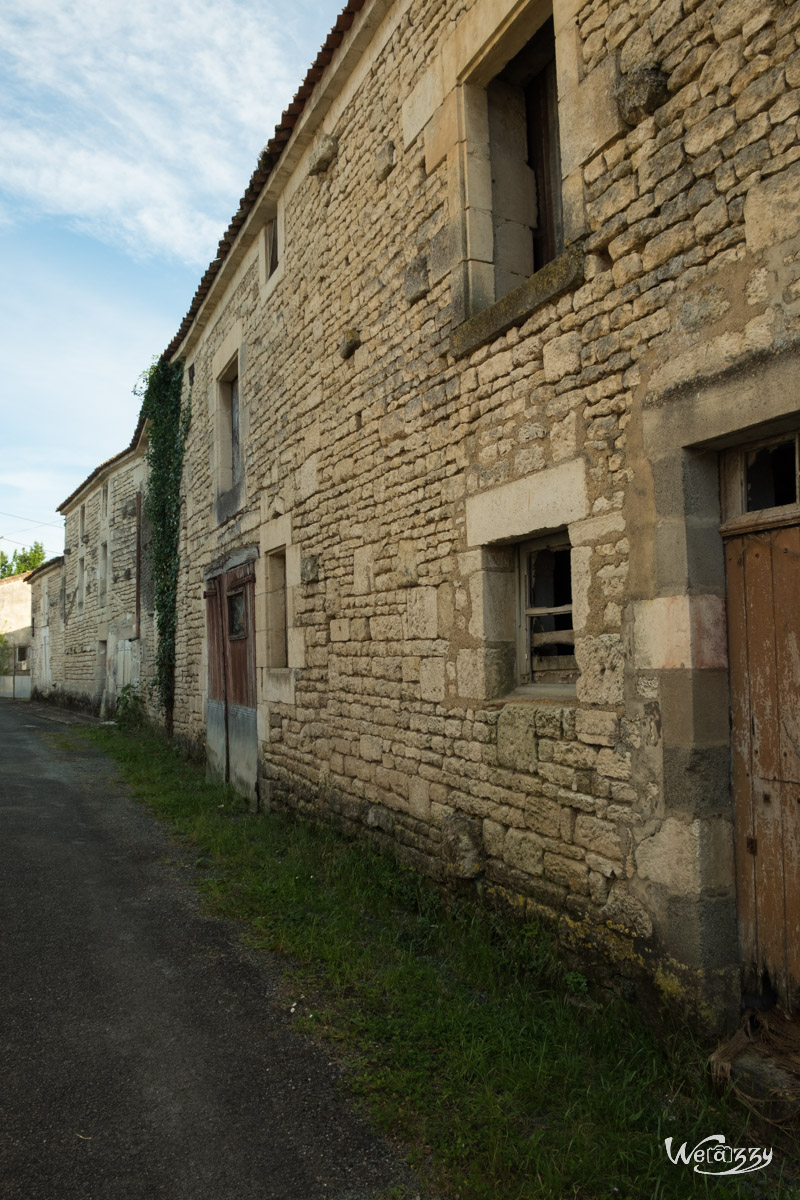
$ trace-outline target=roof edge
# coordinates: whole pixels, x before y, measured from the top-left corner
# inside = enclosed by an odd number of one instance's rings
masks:
[[[216,257],[209,265],[202,277],[189,308],[177,332],[161,356],[171,361],[177,356],[231,251],[259,198],[269,183],[309,99],[351,27],[356,17],[369,0],[349,0],[338,16],[329,34],[288,107],[283,113],[274,133],[262,152],[237,210],[219,243]]]
[[[43,563],[38,567],[27,573],[26,583],[31,584],[35,578],[64,563],[64,555],[59,555],[52,558]]]
[[[140,413],[136,428],[132,439],[129,445],[116,455],[107,460],[94,469],[70,495],[58,506],[56,511],[66,515],[66,511],[89,485],[97,481],[100,476],[138,449],[145,431],[148,420]]]

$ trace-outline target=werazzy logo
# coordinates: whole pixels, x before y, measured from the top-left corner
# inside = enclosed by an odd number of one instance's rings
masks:
[[[673,1164],[693,1165],[694,1172],[705,1175],[732,1175],[748,1173],[768,1167],[772,1160],[773,1149],[751,1148],[737,1148],[727,1145],[725,1135],[721,1134],[712,1134],[698,1142],[693,1149],[688,1149],[686,1141],[673,1153],[673,1137],[665,1138],[665,1146],[668,1157]]]

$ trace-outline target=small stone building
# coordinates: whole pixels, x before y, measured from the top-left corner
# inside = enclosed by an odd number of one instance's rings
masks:
[[[185,740],[205,745],[212,768],[260,803],[322,813],[376,838],[435,878],[468,877],[527,912],[552,916],[565,940],[626,973],[649,975],[665,995],[713,1021],[738,1010],[740,992],[773,986],[791,1011],[800,1008],[800,656],[800,509],[798,491],[800,284],[800,2],[779,0],[422,0],[350,0],[276,130],[168,354],[183,361],[192,415],[185,458],[175,728]],[[79,547],[74,528],[79,494],[67,506],[71,598]],[[90,690],[97,660],[93,633],[79,667]]]
[[[58,508],[65,518],[65,555],[45,564],[30,575],[34,624],[32,680],[34,695],[104,713],[113,713],[122,688],[129,684],[145,693],[153,671],[153,589],[146,551],[147,528],[143,515],[143,491],[146,480],[146,423],[140,419],[129,447],[96,469]]]
[[[29,571],[0,579],[0,697],[16,699],[30,699],[30,670],[31,614],[30,593],[26,583]]]
[[[63,555],[46,561],[28,575],[27,581],[30,587],[29,600],[31,607],[32,634],[31,643],[31,674],[34,696],[38,699],[57,698],[64,686],[64,616],[65,584],[64,569],[65,559]]]

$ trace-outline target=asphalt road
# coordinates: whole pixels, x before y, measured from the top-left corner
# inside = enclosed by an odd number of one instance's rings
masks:
[[[354,1112],[343,1093],[340,1071],[317,1046],[293,1031],[286,1001],[278,997],[279,970],[268,958],[240,947],[235,926],[202,914],[187,880],[192,860],[175,847],[154,819],[128,796],[111,763],[67,728],[44,719],[26,704],[0,701],[0,1196],[9,1200],[251,1200],[377,1200],[392,1186],[414,1184],[397,1153]]]

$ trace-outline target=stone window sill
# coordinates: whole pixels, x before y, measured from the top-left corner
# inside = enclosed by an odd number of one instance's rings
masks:
[[[244,509],[244,490],[240,480],[225,492],[218,493],[215,504],[215,511],[216,525],[221,526],[239,514]]]
[[[576,683],[537,683],[520,686],[506,696],[491,702],[486,706],[501,708],[508,704],[540,703],[553,703],[557,704],[577,702]]]
[[[580,286],[584,281],[584,256],[581,246],[573,246],[531,276],[522,284],[502,299],[457,326],[451,333],[450,350],[454,357],[461,358],[527,320],[540,306],[556,299],[571,289]]]

